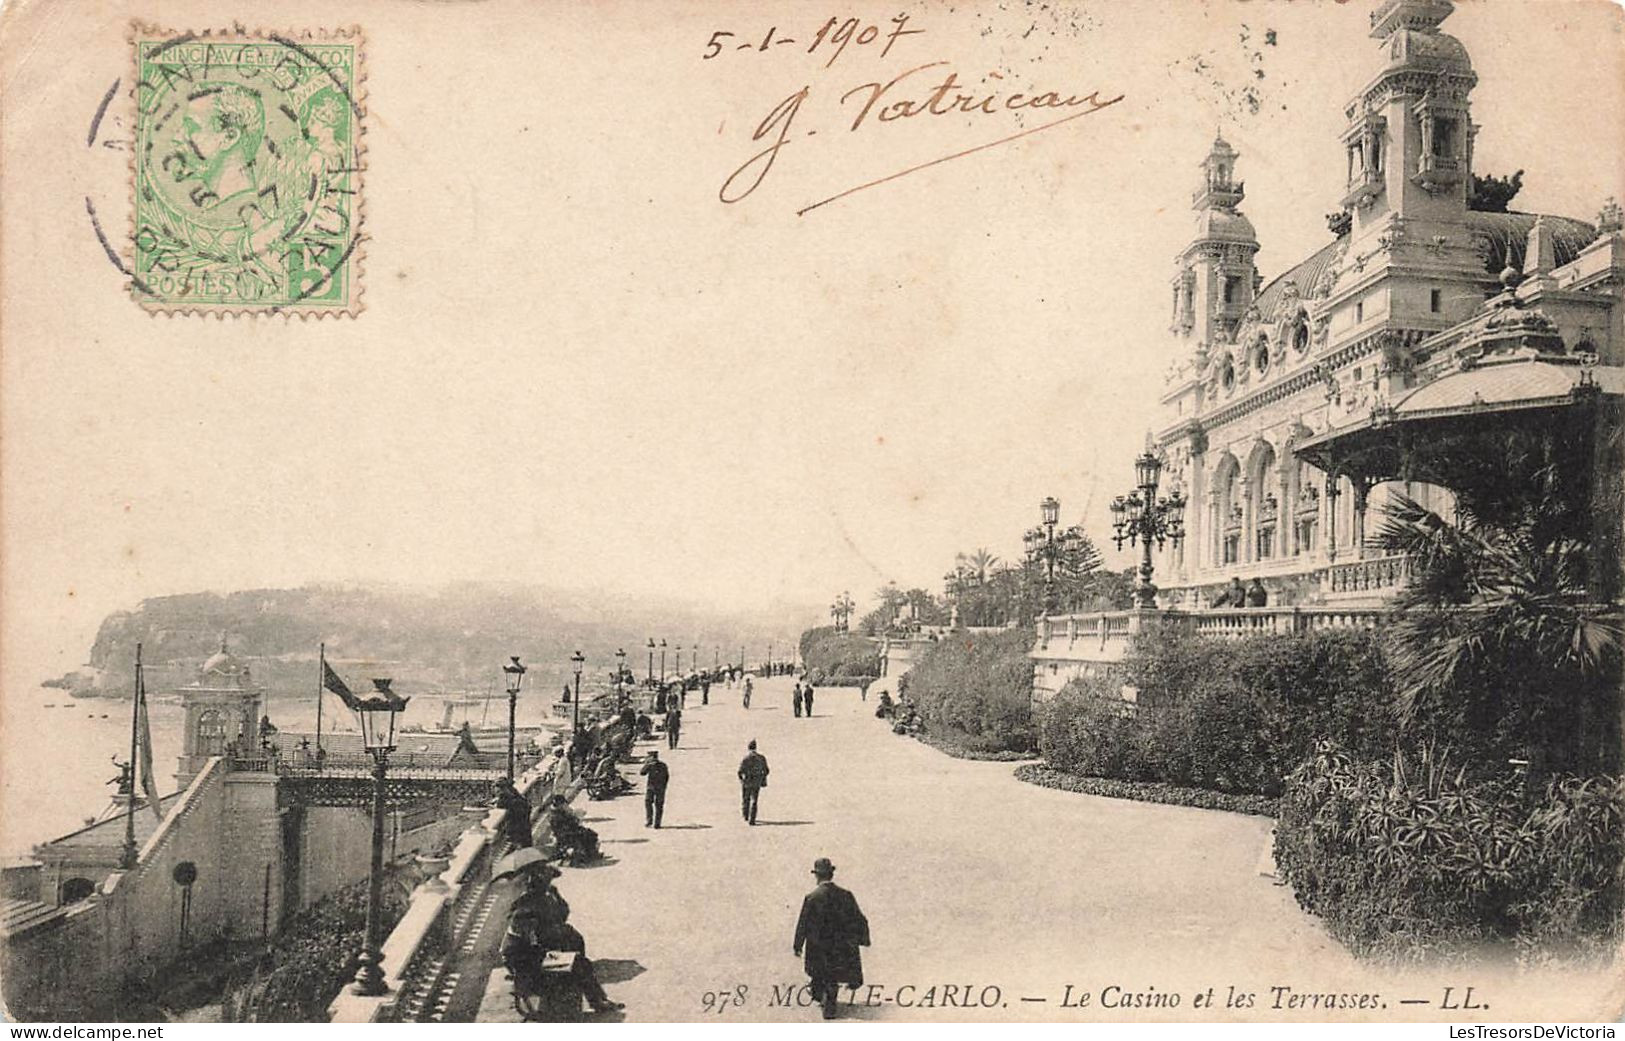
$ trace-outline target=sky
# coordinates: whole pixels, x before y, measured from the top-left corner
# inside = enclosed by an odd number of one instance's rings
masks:
[[[491,579],[675,597],[731,609],[805,602],[811,624],[843,589],[864,605],[885,581],[938,588],[957,550],[1015,554],[1045,495],[1107,546],[1109,499],[1127,486],[1174,348],[1166,331],[1172,258],[1191,237],[1190,190],[1216,130],[1235,146],[1267,278],[1321,245],[1341,187],[1341,105],[1376,68],[1365,3],[858,4],[847,49],[805,51],[823,16],[802,4],[534,4],[281,4],[278,18],[298,27],[354,20],[367,32],[364,312],[356,319],[151,317],[132,305],[84,218],[87,197],[114,228],[129,210],[127,97],[116,98],[96,146],[84,144],[91,113],[128,61],[121,10],[106,2],[9,13],[4,31],[0,449],[3,599],[0,674],[8,690],[81,663],[103,616],[159,594],[342,581],[434,582]],[[1478,171],[1526,171],[1516,207],[1592,219],[1606,196],[1625,196],[1621,10],[1606,2],[1463,2],[1444,27],[1466,43],[1481,80],[1473,96]],[[797,215],[808,204],[1047,122],[1032,111],[854,120],[865,96],[921,65],[883,98],[920,98],[950,70],[969,88],[1122,100],[1019,139],[927,166]],[[751,139],[770,112],[805,86],[792,131],[754,192],[725,204],[722,183],[775,138]],[[164,5],[171,27],[256,20],[252,4]],[[799,43],[735,49],[772,31]],[[880,53],[897,14],[911,30]]]

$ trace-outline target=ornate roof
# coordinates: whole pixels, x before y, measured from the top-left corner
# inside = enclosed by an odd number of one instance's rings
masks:
[[[1537,219],[1542,216],[1544,224],[1553,234],[1557,267],[1570,263],[1597,235],[1596,227],[1586,222],[1566,217],[1519,212],[1495,212],[1467,211],[1466,218],[1468,227],[1485,258],[1485,271],[1497,275],[1508,266],[1523,270],[1527,238]]]
[[[1266,284],[1254,301],[1260,315],[1267,319],[1273,315],[1283,294],[1287,281],[1293,282],[1301,295],[1310,297],[1325,272],[1334,262],[1345,244],[1345,240],[1337,239],[1323,246],[1307,258]]]

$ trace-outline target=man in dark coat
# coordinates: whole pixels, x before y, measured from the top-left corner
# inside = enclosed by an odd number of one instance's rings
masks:
[[[821,1003],[824,1019],[835,1018],[838,987],[843,984],[856,988],[863,983],[860,947],[870,945],[869,926],[853,895],[833,882],[834,866],[826,857],[815,860],[812,870],[818,884],[804,899],[798,920],[793,947],[794,955],[801,956],[805,947],[805,970],[810,979],[812,996]]]
[[[813,714],[814,692],[814,686],[809,682],[804,689],[803,694],[804,715],[810,718]]]
[[[767,784],[769,769],[766,759],[757,750],[757,741],[751,740],[748,744],[748,751],[737,770],[742,790],[742,816],[751,826],[756,823],[760,789]]]
[[[504,826],[505,835],[515,849],[532,845],[531,807],[528,801],[516,788],[512,780],[505,778],[498,783],[496,805],[506,811]]]
[[[682,711],[674,698],[668,701],[668,709],[665,720],[665,730],[669,748],[674,749],[678,746],[680,736]]]
[[[658,752],[651,750],[640,773],[646,777],[645,794],[646,827],[661,828],[665,797],[669,781],[669,767],[658,759]]]
[[[569,922],[570,906],[551,883],[561,873],[548,865],[530,868],[524,876],[523,889],[512,906],[501,948],[502,958],[514,977],[516,985],[540,992],[541,986],[540,966],[542,958],[548,950],[576,953],[571,973],[579,989],[596,1013],[620,1010],[624,1005],[610,1000],[597,977],[593,963],[587,956],[584,938]]]
[[[801,685],[798,681],[795,685],[793,693],[793,709],[795,718],[800,718],[802,714],[802,708],[803,702]]]

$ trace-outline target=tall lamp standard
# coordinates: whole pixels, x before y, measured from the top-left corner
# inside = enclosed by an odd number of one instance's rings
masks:
[[[675,656],[674,673],[680,680],[683,676],[681,662],[681,657],[682,645],[678,643],[675,647]]]
[[[503,666],[509,703],[508,740],[506,775],[509,781],[513,781],[515,765],[516,706],[526,670],[517,656],[511,656],[510,663]]]
[[[834,602],[831,606],[831,615],[834,620],[836,632],[846,632],[849,628],[849,617],[855,608],[855,604],[850,595],[849,591],[845,591]]]
[[[380,939],[386,780],[388,755],[395,749],[395,726],[397,717],[410,699],[396,694],[390,688],[390,679],[373,679],[375,690],[357,699],[356,711],[359,718],[365,748],[373,757],[373,781],[371,859],[363,945],[352,993],[363,996],[379,996],[388,992],[381,966]]]
[[[1177,489],[1165,498],[1157,499],[1161,462],[1149,449],[1135,460],[1137,488],[1127,495],[1114,498],[1111,507],[1114,517],[1114,538],[1117,548],[1121,549],[1125,540],[1132,546],[1138,541],[1143,550],[1139,573],[1140,581],[1136,588],[1137,608],[1145,610],[1155,609],[1157,588],[1153,583],[1152,540],[1160,547],[1169,539],[1177,549],[1184,537],[1182,514],[1186,504],[1185,496]]]
[[[653,667],[655,649],[656,645],[652,636],[648,641],[647,645],[648,655],[648,663],[647,680],[649,685],[653,686]]]
[[[1059,520],[1060,504],[1052,495],[1041,500],[1041,526],[1026,530],[1023,537],[1027,561],[1034,566],[1042,565],[1045,585],[1043,609],[1047,615],[1057,607],[1055,580],[1057,566],[1071,557],[1083,543],[1084,531],[1077,525],[1056,533]]]
[[[573,654],[570,659],[574,667],[574,709],[573,730],[579,730],[580,724],[580,691],[581,677],[585,658],[581,651],[577,650]]]
[[[660,681],[664,685],[666,677],[666,652],[667,642],[663,637],[659,643],[660,651]]]
[[[626,674],[625,661],[626,663],[627,652],[622,648],[618,648],[616,652],[617,664],[616,678],[615,683],[617,694],[621,692],[623,685],[623,679]]]

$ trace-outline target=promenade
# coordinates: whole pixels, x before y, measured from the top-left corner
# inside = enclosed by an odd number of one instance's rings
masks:
[[[1297,908],[1290,891],[1259,872],[1271,821],[1243,815],[1106,799],[1042,789],[1014,780],[1011,764],[962,761],[890,732],[852,687],[821,690],[813,719],[792,716],[789,677],[757,682],[751,710],[741,708],[738,688],[714,687],[709,707],[691,692],[679,749],[652,742],[672,770],[664,829],[645,829],[641,794],[576,805],[603,840],[604,863],[566,871],[558,883],[612,998],[626,1004],[625,1012],[591,1019],[810,1021],[818,1009],[774,1001],[806,981],[790,943],[813,859],[827,855],[837,866],[836,882],[853,890],[871,924],[874,945],[863,954],[868,990],[845,1017],[905,1021],[1124,1019],[1361,1019],[1363,1013],[1296,1007],[1272,988],[1381,996],[1369,1018],[1494,1018],[1440,1011],[1441,987],[1469,985],[1511,1001],[1527,1016],[1592,982],[1571,975],[1555,994],[1540,980],[1482,968],[1404,975],[1359,964]],[[494,885],[487,925],[465,945],[444,1019],[514,1021],[495,951],[508,898]],[[773,769],[756,828],[741,821],[735,769],[753,737]],[[1252,1008],[1224,1009],[1231,986],[1256,996]],[[1215,1009],[1193,1007],[1194,996],[1211,987]],[[706,995],[730,994],[720,1013]],[[1156,1006],[1176,993],[1178,1006]]]

